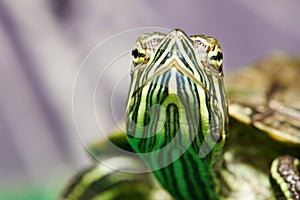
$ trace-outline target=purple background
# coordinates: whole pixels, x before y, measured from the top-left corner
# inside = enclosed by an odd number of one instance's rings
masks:
[[[77,169],[88,163],[88,159],[78,139],[74,126],[72,108],[72,98],[73,84],[80,65],[91,50],[98,44],[114,34],[134,28],[147,27],[182,28],[187,34],[194,34],[201,33],[211,35],[217,38],[221,44],[224,55],[224,65],[226,72],[241,66],[247,65],[264,56],[278,50],[293,54],[300,54],[300,2],[296,0],[277,1],[267,0],[263,1],[255,0],[216,0],[206,1],[188,0],[184,1],[174,0],[161,1],[157,0],[142,1],[138,0],[125,0],[121,1],[103,0],[99,1],[93,0],[82,1],[76,0],[29,0],[25,1],[9,0],[0,0],[0,49],[1,53],[0,66],[0,131],[1,135],[0,144],[0,186],[6,184],[12,184],[16,182],[38,184],[42,182],[50,184],[48,180],[56,179],[63,180]],[[80,103],[78,114],[83,118],[78,125],[87,130],[84,134],[92,134],[98,131],[97,127],[89,126],[91,113],[87,112],[89,106],[93,103],[90,98],[86,98],[95,87],[93,67],[82,72],[80,78],[80,89],[77,98]],[[108,74],[110,78],[103,79],[96,99],[110,98],[109,92],[113,89],[114,76],[128,72],[130,65],[126,60],[120,71],[114,70]],[[118,88],[121,92],[116,94],[114,101],[119,105],[116,112],[120,121],[128,85]],[[96,109],[101,119],[111,115],[104,105],[97,101]],[[134,45],[135,41],[125,40],[106,49],[107,55],[114,53],[118,45]],[[107,125],[106,129],[112,128],[113,122],[109,119],[100,123]],[[103,66],[97,58],[92,64],[99,62],[99,70]]]

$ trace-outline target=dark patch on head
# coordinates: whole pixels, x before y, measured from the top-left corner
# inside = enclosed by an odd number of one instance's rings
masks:
[[[212,56],[211,55],[210,60],[214,60],[221,61],[223,59],[223,55],[219,50],[217,54],[218,55]]]
[[[141,57],[145,57],[145,54],[139,52],[137,51],[139,50],[136,49],[132,50],[132,55],[134,58]]]

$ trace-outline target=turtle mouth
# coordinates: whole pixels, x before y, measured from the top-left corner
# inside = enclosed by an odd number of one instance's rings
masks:
[[[182,65],[175,59],[174,59],[167,65],[165,65],[153,73],[152,76],[147,79],[141,87],[142,88],[150,84],[164,74],[170,71],[171,71],[175,72],[170,74],[174,74],[178,73],[181,74],[195,84],[201,87],[205,92],[209,93],[208,89],[206,88],[204,84],[197,79],[191,71],[187,69],[187,67]]]

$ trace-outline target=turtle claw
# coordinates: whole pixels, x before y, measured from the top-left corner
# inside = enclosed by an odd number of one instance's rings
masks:
[[[297,200],[300,199],[300,176],[299,178],[300,163],[298,159],[291,156],[285,155],[287,156],[282,156],[275,159],[272,163],[270,173],[270,178],[274,193],[277,199]]]

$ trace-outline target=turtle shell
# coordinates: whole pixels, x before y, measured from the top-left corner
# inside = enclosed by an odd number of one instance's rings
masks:
[[[286,155],[291,155],[298,158],[300,154],[300,81],[298,80],[300,76],[300,57],[291,57],[281,53],[276,53],[261,60],[250,66],[245,67],[225,75],[225,81],[229,106],[230,121],[229,136],[224,152],[224,161],[221,176],[224,183],[222,187],[222,193],[225,197],[221,199],[256,199],[273,199],[274,197],[269,179],[269,171],[272,161],[279,156]]]
[[[256,63],[254,66],[242,68],[232,73],[230,73],[225,77],[226,87],[228,91],[229,107],[229,113],[231,117],[245,124],[250,124],[266,133],[274,139],[279,141],[294,144],[300,144],[300,57],[291,57],[281,53],[276,53]]]

